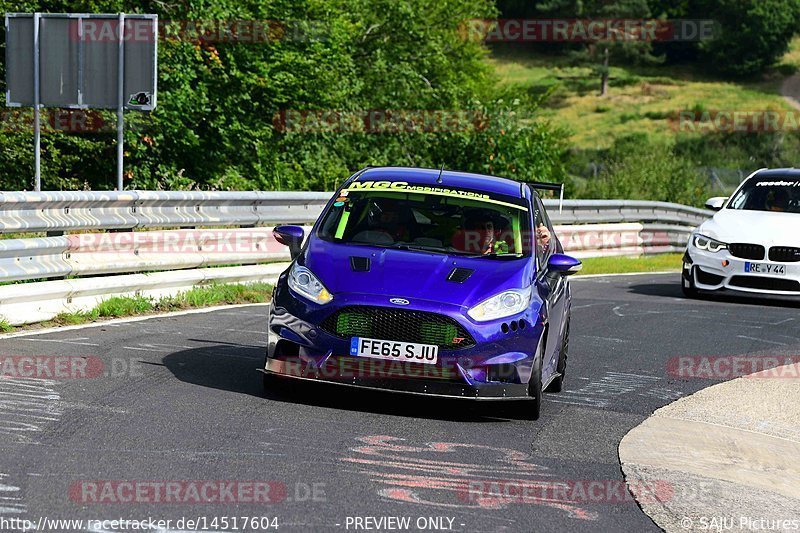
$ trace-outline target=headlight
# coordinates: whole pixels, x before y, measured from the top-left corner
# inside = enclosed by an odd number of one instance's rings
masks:
[[[292,290],[310,300],[319,304],[326,304],[334,298],[330,293],[313,273],[308,269],[301,266],[295,265],[290,272],[288,278],[288,285]]]
[[[693,235],[694,242],[694,246],[699,249],[709,251],[715,253],[728,248],[727,244],[722,242],[705,236],[700,234]]]
[[[531,295],[531,287],[526,289],[510,290],[503,292],[488,299],[475,306],[468,311],[468,315],[476,321],[481,322],[499,319],[517,314],[525,310],[529,306]]]

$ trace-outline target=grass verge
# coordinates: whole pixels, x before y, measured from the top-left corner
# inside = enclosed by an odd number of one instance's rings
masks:
[[[4,333],[27,329],[83,324],[105,319],[147,315],[220,305],[228,305],[254,303],[265,303],[270,301],[273,285],[266,283],[255,283],[251,284],[214,284],[207,286],[194,288],[176,295],[162,298],[158,300],[139,296],[131,297],[113,297],[103,301],[92,310],[84,312],[62,313],[49,321],[21,326],[11,326],[4,320],[0,320],[0,332]]]
[[[599,80],[592,77],[589,68],[573,66],[565,56],[538,53],[526,48],[497,46],[488,60],[496,73],[500,84],[533,95],[548,94],[537,118],[549,120],[553,125],[570,132],[570,143],[574,148],[593,150],[609,148],[615,138],[635,133],[644,134],[652,141],[667,142],[681,136],[702,138],[703,132],[680,132],[676,120],[680,111],[787,111],[792,109],[778,93],[783,77],[779,72],[754,81],[733,81],[716,78],[701,69],[688,66],[612,67],[609,95],[599,96]],[[789,69],[800,63],[800,40],[796,40],[784,61]]]
[[[270,301],[273,285],[266,283],[244,284],[217,284],[194,288],[176,295],[156,300],[139,296],[131,297],[113,297],[103,301],[90,311],[84,312],[62,313],[49,321],[21,326],[10,326],[6,320],[0,320],[0,333],[5,333],[28,329],[83,324],[105,319],[147,315],[220,305],[229,305],[251,303],[265,303]],[[657,256],[588,258],[583,260],[584,267],[579,275],[671,271],[680,271],[682,254],[666,254]]]
[[[611,257],[589,258],[582,260],[584,265],[582,270],[579,275],[606,274],[642,273],[653,272],[662,272],[671,271],[680,272],[683,254],[677,253],[672,254],[667,254],[650,256],[630,257]]]

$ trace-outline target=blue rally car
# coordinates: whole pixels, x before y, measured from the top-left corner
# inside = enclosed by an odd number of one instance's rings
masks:
[[[431,169],[397,168],[367,168],[350,177],[329,202],[306,240],[302,227],[281,225],[273,230],[277,241],[290,247],[293,262],[276,283],[269,315],[269,341],[264,369],[265,387],[271,387],[286,378],[320,381],[399,392],[478,400],[528,400],[526,412],[533,420],[539,417],[543,390],[559,392],[563,385],[568,351],[571,295],[568,276],[580,270],[581,262],[565,255],[535,187],[503,178]]]

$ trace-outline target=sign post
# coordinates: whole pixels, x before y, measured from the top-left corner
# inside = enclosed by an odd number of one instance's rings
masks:
[[[124,13],[120,13],[118,17],[119,40],[118,49],[118,73],[117,88],[118,88],[117,115],[117,191],[123,191],[123,179],[124,139],[123,135],[124,127],[123,117],[124,105],[124,62],[125,41],[124,39],[125,17]]]
[[[153,111],[157,101],[157,54],[158,20],[156,15],[142,14],[95,14],[7,13],[5,17],[6,35],[6,105],[10,107],[34,107],[34,148],[35,190],[41,190],[40,150],[41,138],[41,109],[46,107],[72,109],[115,109],[117,117],[117,146],[116,189],[123,190],[124,150],[124,110]]]
[[[35,191],[41,191],[41,177],[40,158],[41,148],[40,99],[40,58],[39,35],[39,28],[40,14],[35,12],[33,22],[33,48],[34,68],[33,72],[34,82],[34,143]]]

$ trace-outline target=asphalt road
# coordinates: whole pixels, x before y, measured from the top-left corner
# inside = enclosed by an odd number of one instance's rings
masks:
[[[659,407],[716,382],[698,379],[677,379],[667,372],[670,357],[693,355],[725,355],[795,351],[800,347],[796,305],[759,302],[689,301],[681,298],[677,275],[647,275],[574,281],[572,341],[565,393],[547,395],[540,421],[526,421],[500,406],[347,390],[325,386],[303,387],[288,396],[265,396],[257,368],[263,359],[266,340],[266,306],[256,306],[72,330],[0,340],[0,356],[87,356],[94,370],[102,359],[102,373],[92,378],[38,380],[0,378],[0,524],[3,531],[13,530],[7,519],[170,519],[174,522],[161,530],[201,530],[175,522],[181,518],[208,517],[207,529],[232,531],[233,517],[276,517],[281,531],[356,531],[356,518],[409,517],[411,531],[438,525],[457,531],[659,531],[633,501],[612,491],[623,482],[617,454],[619,439]],[[111,503],[123,482],[179,482],[188,491],[194,480],[236,482],[271,481],[272,504],[246,503],[247,492],[232,504],[160,503],[150,494],[133,495],[134,502]],[[606,482],[608,497],[555,497],[543,490],[509,498],[471,497],[464,489],[474,480],[491,480],[542,488],[562,481],[576,491],[594,481]],[[119,527],[82,525],[82,531],[124,531]],[[211,527],[213,517],[230,517],[228,527]]]

